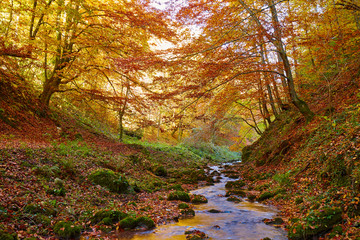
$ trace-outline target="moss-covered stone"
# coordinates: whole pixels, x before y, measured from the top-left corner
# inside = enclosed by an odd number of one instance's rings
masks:
[[[229,189],[236,188],[241,188],[245,186],[246,185],[244,181],[240,180],[236,180],[238,181],[228,181],[225,186],[225,188]]]
[[[54,225],[54,232],[58,237],[63,238],[70,239],[79,238],[81,233],[81,227],[76,225],[73,222],[61,221]]]
[[[190,198],[189,194],[185,192],[181,191],[177,191],[170,193],[168,196],[168,200],[180,200],[186,202],[190,202],[191,199]]]
[[[127,193],[129,189],[129,184],[127,180],[124,176],[118,174],[108,169],[98,169],[94,171],[89,175],[89,179],[94,183],[107,188],[111,191],[113,192],[120,193]]]
[[[222,211],[215,209],[211,209],[209,210],[208,211],[208,212],[213,213],[221,213]]]
[[[185,209],[183,209],[181,210],[181,214],[186,217],[191,217],[195,216],[195,211],[193,209],[189,208]]]
[[[191,203],[196,204],[203,203],[207,203],[208,201],[206,197],[202,195],[198,194],[194,194],[191,199]]]
[[[189,208],[189,205],[185,203],[180,203],[178,206],[179,209],[185,209]]]
[[[135,228],[137,224],[136,219],[135,219],[132,217],[127,217],[123,219],[119,222],[119,226],[123,229],[131,229]]]
[[[227,198],[227,201],[238,203],[242,201],[242,200],[234,196],[231,196]]]
[[[23,211],[26,213],[31,214],[42,214],[48,216],[56,216],[57,214],[57,210],[53,208],[43,206],[36,204],[29,204],[25,206]]]
[[[340,208],[332,208],[328,207],[320,210],[321,211],[310,212],[303,222],[301,221],[296,221],[290,228],[288,232],[288,238],[294,240],[311,239],[318,236],[323,233],[329,231],[334,225],[338,223],[342,220],[341,216],[342,212]]]
[[[175,184],[169,187],[171,188],[168,189],[171,189],[179,191],[184,191],[184,190],[180,184]]]
[[[155,227],[155,223],[154,222],[151,218],[143,216],[141,217],[140,217],[135,220],[136,224],[136,227],[144,228],[149,229],[151,229]]]
[[[271,192],[265,192],[261,194],[257,199],[259,202],[262,201],[272,198],[276,195],[275,194]]]
[[[231,191],[227,191],[225,195],[227,197],[232,195],[236,195],[241,197],[245,197],[246,195],[246,193],[242,190],[229,190]]]
[[[106,225],[110,225],[116,223],[125,218],[129,215],[127,214],[119,211],[109,210],[102,210],[97,212],[92,216],[91,221],[94,225],[95,224],[102,222]]]
[[[154,174],[158,176],[165,177],[167,176],[167,171],[165,167],[163,166],[159,166],[155,169]]]
[[[204,232],[197,230],[187,230],[186,232],[185,230],[186,239],[189,240],[202,240],[209,239],[209,238]]]
[[[254,201],[256,199],[256,195],[251,194],[249,195],[248,196],[248,200],[250,201]]]

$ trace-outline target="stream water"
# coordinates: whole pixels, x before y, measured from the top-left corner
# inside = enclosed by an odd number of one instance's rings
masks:
[[[221,182],[211,186],[207,186],[193,191],[190,193],[204,195],[209,201],[205,204],[195,205],[196,217],[185,219],[181,219],[177,222],[170,224],[158,226],[155,230],[143,232],[126,233],[126,235],[118,236],[118,239],[129,240],[185,240],[185,231],[191,229],[196,229],[206,233],[211,239],[222,240],[258,240],[267,237],[273,240],[280,240],[287,239],[285,231],[281,229],[266,225],[261,221],[265,218],[273,218],[276,214],[276,209],[259,203],[245,201],[238,203],[228,202],[224,196],[226,192],[225,185],[226,181],[233,180],[223,176]],[[220,213],[210,213],[211,208],[221,211]],[[213,167],[212,170],[218,170],[218,167]]]

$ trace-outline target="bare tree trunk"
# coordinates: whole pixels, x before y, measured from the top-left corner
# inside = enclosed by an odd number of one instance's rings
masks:
[[[274,101],[270,85],[269,80],[269,74],[267,73],[264,74],[265,82],[265,83],[269,97],[270,103],[270,105],[274,114],[275,118],[278,118],[278,114]],[[264,47],[262,44],[260,48],[260,54],[262,63],[265,67],[266,63],[266,62],[264,54],[265,54]]]
[[[257,16],[255,14],[251,8],[242,0],[238,0],[250,15],[253,19],[257,25],[264,33],[267,37],[270,42],[276,47],[277,52],[278,52],[283,63],[285,74],[286,72],[287,81],[288,93],[292,102],[298,109],[304,117],[305,117],[306,121],[310,121],[314,118],[314,114],[305,102],[299,98],[296,91],[290,63],[283,44],[281,38],[281,30],[276,8],[273,0],[268,0],[268,5],[270,9],[273,23],[274,35],[268,33]]]
[[[130,88],[130,84],[129,81],[126,87],[125,98],[122,106],[118,113],[119,115],[119,141],[123,142],[123,132],[124,134],[123,120],[124,118],[127,105],[128,99]]]

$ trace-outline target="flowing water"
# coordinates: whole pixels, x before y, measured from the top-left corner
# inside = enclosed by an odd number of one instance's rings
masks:
[[[285,231],[275,227],[266,225],[261,221],[265,218],[273,218],[276,214],[276,209],[254,202],[250,202],[244,201],[239,203],[235,203],[226,201],[225,192],[225,183],[231,179],[222,176],[221,182],[212,186],[208,186],[192,191],[191,193],[204,195],[209,201],[205,204],[195,205],[196,217],[185,219],[181,219],[177,222],[170,224],[158,226],[156,229],[144,232],[135,232],[131,233],[127,232],[117,237],[118,239],[137,240],[185,240],[185,231],[191,229],[196,229],[206,233],[211,239],[222,240],[259,240],[263,238],[268,237],[273,240],[280,240],[287,239]],[[210,213],[211,208],[221,211],[220,213]],[[213,167],[212,170],[218,170],[218,167]]]

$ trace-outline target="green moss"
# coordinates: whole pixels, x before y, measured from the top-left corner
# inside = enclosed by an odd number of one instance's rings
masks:
[[[164,166],[159,166],[155,169],[154,173],[155,175],[165,177],[167,176],[167,171]]]
[[[16,240],[18,239],[16,234],[12,234],[4,232],[0,230],[0,239],[3,240]]]
[[[99,169],[94,171],[89,175],[89,179],[94,183],[107,188],[111,191],[113,192],[120,193],[127,193],[129,188],[129,184],[125,177],[118,174],[108,169]]]
[[[188,209],[189,207],[189,205],[185,203],[180,203],[178,206],[179,209]]]
[[[137,224],[136,220],[132,217],[127,217],[123,219],[119,222],[119,226],[123,229],[131,229],[135,228]]]
[[[191,203],[197,204],[200,203],[207,203],[208,201],[205,196],[197,194],[194,194],[191,200]]]
[[[58,237],[65,238],[76,238],[80,237],[81,232],[81,228],[78,226],[77,226],[72,222],[61,221],[54,225],[54,232]]]
[[[180,184],[176,184],[172,185],[169,189],[171,189],[179,191],[184,191],[184,190]]]
[[[254,201],[256,199],[256,195],[250,194],[248,197],[249,201]]]
[[[128,216],[128,214],[119,211],[109,210],[103,210],[96,212],[91,219],[92,224],[96,224],[100,222],[107,222],[111,221],[111,224],[113,224],[120,221]],[[105,221],[103,220],[106,218],[107,218]],[[105,224],[108,225],[110,225],[109,224]]]
[[[191,217],[195,216],[195,211],[193,209],[187,208],[189,209],[183,209],[181,210],[181,214],[186,217]]]
[[[105,225],[109,226],[113,224],[113,220],[109,217],[106,217],[102,219],[101,223],[103,223]]]
[[[275,195],[274,193],[270,192],[265,192],[261,194],[257,199],[259,201],[263,201],[274,197]]]
[[[66,191],[65,188],[61,187],[62,188],[48,189],[46,191],[47,193],[55,196],[64,196],[66,195]]]
[[[34,204],[29,204],[24,207],[24,212],[30,214],[42,214],[48,216],[56,216],[57,214],[57,210],[49,207],[45,207],[40,205]]]
[[[234,196],[231,196],[227,198],[227,201],[238,203],[241,202],[241,199],[238,198]]]
[[[246,195],[246,193],[242,190],[229,190],[231,191],[227,191],[225,196],[227,197],[232,195],[236,195],[241,197],[245,197]]]
[[[140,217],[135,220],[137,228],[138,227],[143,227],[141,228],[145,227],[147,229],[151,229],[155,227],[155,224],[153,220],[152,219],[148,217],[143,216],[141,217]]]
[[[37,214],[39,215],[36,215],[35,219],[34,219],[37,224],[42,224],[43,226],[47,226],[46,227],[51,225],[51,219],[47,216],[41,214]]]
[[[288,237],[293,240],[310,239],[330,230],[334,225],[338,223],[342,220],[341,216],[342,212],[340,208],[332,208],[328,207],[322,209],[319,211],[313,211],[309,213],[303,222],[297,221],[291,226],[288,232]]]
[[[168,200],[180,200],[186,202],[190,202],[190,197],[188,193],[181,191],[177,191],[170,193],[168,196]]]

